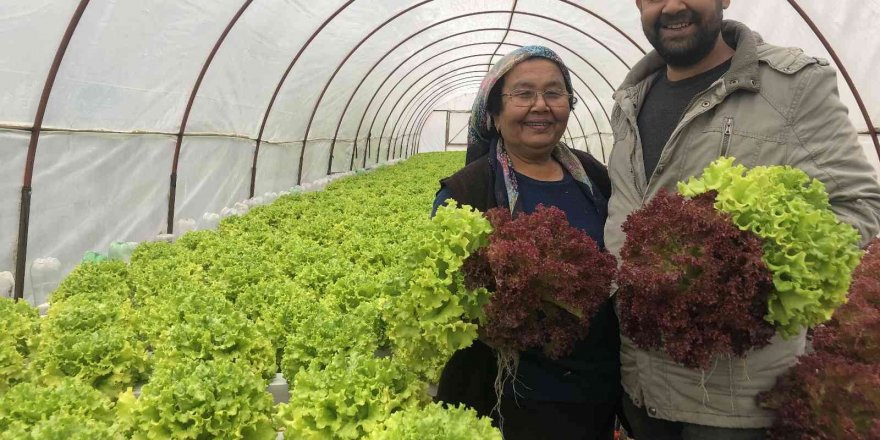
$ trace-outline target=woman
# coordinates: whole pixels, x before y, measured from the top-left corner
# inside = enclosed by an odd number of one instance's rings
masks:
[[[450,198],[483,211],[499,206],[509,207],[513,213],[533,211],[539,203],[558,207],[566,213],[570,224],[586,232],[601,246],[610,186],[605,167],[587,153],[573,150],[560,142],[575,100],[568,70],[559,57],[547,47],[525,46],[507,55],[496,63],[483,81],[472,109],[466,167],[442,181],[433,209]],[[500,402],[500,417],[491,411],[498,400],[493,386],[497,370],[494,350],[479,341],[454,355],[444,369],[438,389],[438,399],[450,403],[463,403],[501,423],[505,439],[612,439],[616,405],[620,399],[618,323],[609,300],[592,320],[588,336],[576,346],[573,354],[566,358],[551,361],[539,349],[520,353],[516,381],[508,381]]]

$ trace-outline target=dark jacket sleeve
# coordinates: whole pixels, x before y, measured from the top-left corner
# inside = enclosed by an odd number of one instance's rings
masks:
[[[436,214],[438,208],[443,205],[446,200],[453,198],[453,193],[449,188],[445,186],[441,186],[441,188],[436,194],[431,213],[432,219]]]
[[[606,166],[595,158],[589,153],[577,150],[573,150],[576,155],[580,160],[584,167],[587,175],[590,179],[598,188],[600,192],[606,199],[610,198],[611,192],[611,185],[609,175]]]

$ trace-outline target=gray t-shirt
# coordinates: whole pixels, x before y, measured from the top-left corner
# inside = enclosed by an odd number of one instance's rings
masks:
[[[695,96],[707,89],[730,68],[731,61],[729,60],[708,71],[693,77],[678,81],[672,81],[668,80],[665,69],[659,74],[655,76],[654,82],[649,90],[638,116],[637,122],[642,143],[643,155],[646,177],[650,179],[659,160],[664,147],[680,121],[682,116],[688,105]]]

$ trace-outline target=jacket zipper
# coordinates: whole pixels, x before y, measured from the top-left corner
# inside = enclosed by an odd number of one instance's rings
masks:
[[[715,81],[710,87],[695,95],[686,107],[681,119],[664,146],[663,152],[658,163],[662,162],[664,158],[664,154],[667,154],[667,148],[680,133],[684,126],[689,123],[698,116],[708,111],[708,108],[689,117],[685,118],[694,104],[707,92],[714,88],[719,81]],[[647,189],[639,191],[642,198],[641,205],[644,206],[646,202],[646,199]],[[723,77],[721,80],[723,86]]]
[[[731,142],[732,135],[733,119],[732,117],[725,117],[723,122],[722,129],[722,133],[721,148],[720,157],[728,156]]]

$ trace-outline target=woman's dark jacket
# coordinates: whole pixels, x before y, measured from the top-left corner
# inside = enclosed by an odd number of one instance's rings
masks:
[[[439,383],[437,399],[449,403],[462,403],[475,409],[482,416],[489,416],[497,400],[494,384],[497,373],[496,357],[493,350],[478,340],[470,347],[456,352],[445,367]],[[488,154],[469,164],[453,175],[441,180],[441,192],[448,194],[459,204],[471,206],[483,212],[498,206],[498,202],[495,193],[496,176]],[[611,188],[606,167],[586,152],[572,150],[582,164],[586,173],[603,198],[602,204],[607,203]],[[600,207],[604,220],[605,206]],[[617,389],[618,383],[607,385]],[[616,317],[614,327],[616,332]],[[613,312],[607,314],[614,316]]]

